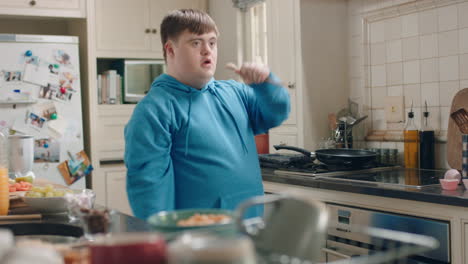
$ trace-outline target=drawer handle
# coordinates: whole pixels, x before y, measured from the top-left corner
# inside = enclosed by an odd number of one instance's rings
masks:
[[[157,29],[152,29],[152,33],[155,34],[157,33]]]
[[[28,3],[32,6],[35,6],[36,5],[36,1],[34,0],[32,0]]]
[[[145,33],[150,33],[151,31],[148,27],[146,30],[145,28]]]
[[[287,87],[291,89],[294,89],[295,87],[295,83],[293,82],[288,82]]]

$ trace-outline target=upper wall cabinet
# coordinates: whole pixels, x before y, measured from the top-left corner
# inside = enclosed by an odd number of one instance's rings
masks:
[[[86,17],[85,4],[86,6],[86,0],[14,0],[0,0],[0,15],[29,16],[52,17],[77,18],[82,18]]]
[[[154,58],[163,58],[162,47],[159,31],[160,24],[164,16],[171,10],[182,8],[190,8],[206,10],[206,0],[173,0],[169,1],[161,0],[96,0],[96,27],[97,57],[109,57]]]

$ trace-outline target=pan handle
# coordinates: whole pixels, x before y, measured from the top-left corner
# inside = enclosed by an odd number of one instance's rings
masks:
[[[274,145],[273,147],[277,150],[283,149],[290,150],[302,153],[303,154],[308,157],[312,157],[310,158],[315,159],[316,156],[314,152],[311,152],[307,150],[300,148],[291,146],[283,145]]]

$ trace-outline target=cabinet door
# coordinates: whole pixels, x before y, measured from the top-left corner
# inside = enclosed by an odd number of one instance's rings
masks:
[[[96,0],[96,39],[98,51],[129,51],[146,52],[151,50],[151,36],[149,4],[149,0],[135,0],[131,1],[125,0]]]
[[[131,116],[135,105],[100,105],[97,124],[98,124],[98,134],[97,147],[99,151],[98,155],[100,161],[119,160],[123,160],[125,147],[124,134],[124,128]]]
[[[152,1],[150,5],[151,7],[150,11],[151,21],[151,46],[152,51],[156,53],[159,57],[163,57],[162,45],[159,31],[162,20],[169,12],[173,10],[185,8],[204,10],[206,9],[205,1],[201,0],[172,0],[170,1]]]
[[[105,175],[106,191],[106,201],[107,207],[117,210],[126,214],[132,215],[132,211],[128,201],[127,193],[126,188],[126,170],[124,166],[119,166],[113,169],[106,169]]]
[[[85,17],[85,0],[16,0],[0,0],[0,14],[21,15],[42,16],[65,17]]]
[[[274,73],[289,87],[287,87],[291,100],[291,110],[289,118],[283,124],[295,125],[297,123],[296,96],[296,80],[295,75],[297,70],[295,56],[296,49],[295,44],[295,13],[294,4],[290,3],[290,1],[276,0],[267,0],[267,15],[268,55],[269,65]]]

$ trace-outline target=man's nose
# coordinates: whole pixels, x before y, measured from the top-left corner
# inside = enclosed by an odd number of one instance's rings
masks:
[[[202,53],[203,55],[207,55],[211,53],[212,52],[212,48],[211,48],[209,43],[205,43],[204,45],[203,43],[202,49]]]

